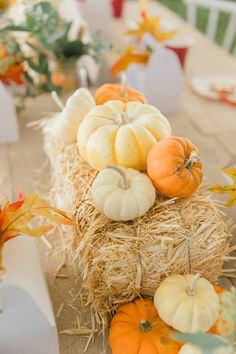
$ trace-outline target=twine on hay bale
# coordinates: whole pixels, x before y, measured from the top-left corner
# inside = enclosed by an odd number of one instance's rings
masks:
[[[71,241],[71,245],[68,252],[69,257],[82,279],[82,288],[87,296],[87,305],[91,305],[92,310],[95,314],[96,322],[105,326],[107,318],[117,307],[140,296],[151,297],[162,279],[174,273],[180,273],[199,272],[210,281],[215,282],[222,271],[224,257],[229,254],[232,248],[230,244],[232,225],[223,212],[218,209],[209,195],[201,191],[188,198],[181,200],[167,200],[160,196],[156,200],[155,204],[146,215],[131,222],[115,222],[108,219],[94,207],[91,196],[91,185],[97,173],[80,157],[76,144],[70,145],[63,145],[51,137],[57,158],[53,168],[52,184],[55,190],[59,184],[61,188],[58,193],[63,197],[63,184],[65,191],[69,184],[73,196],[71,205],[77,226]]]

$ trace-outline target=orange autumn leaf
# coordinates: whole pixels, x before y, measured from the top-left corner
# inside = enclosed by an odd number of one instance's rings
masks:
[[[0,269],[2,268],[1,255],[3,247],[5,243],[13,238],[18,236],[24,234],[35,237],[39,237],[51,230],[53,226],[52,224],[45,224],[39,227],[31,227],[30,222],[36,217],[40,216],[52,222],[67,225],[74,225],[74,221],[67,216],[64,212],[56,208],[50,206],[44,201],[35,193],[32,193],[25,198],[24,195],[21,191],[18,196],[18,200],[11,204],[5,195],[3,199],[3,204],[0,208]]]
[[[24,84],[23,73],[24,73],[24,69],[23,64],[15,64],[17,65],[12,65],[4,74],[0,75],[0,80],[6,85],[11,83],[12,82],[13,82],[18,85],[20,85]]]
[[[144,35],[147,33],[151,34],[158,42],[163,42],[171,38],[176,34],[176,30],[169,31],[165,31],[161,29],[161,20],[159,16],[151,16],[145,12],[143,12],[142,15],[142,19],[138,24],[137,28],[136,29],[128,30],[126,34],[131,36],[135,36],[136,39],[138,43],[140,43]]]
[[[141,50],[135,47],[128,47],[118,60],[112,65],[111,72],[113,77],[115,77],[121,72],[126,70],[130,64],[139,63],[145,64],[148,62],[151,52],[150,50]]]
[[[229,168],[222,168],[221,170],[228,176],[232,178],[233,184],[224,186],[220,185],[216,185],[210,188],[211,191],[218,194],[224,194],[228,193],[230,196],[226,204],[227,207],[231,207],[232,205],[236,204],[236,168],[231,167]]]

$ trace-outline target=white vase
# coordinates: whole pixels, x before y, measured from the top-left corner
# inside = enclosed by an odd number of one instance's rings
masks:
[[[181,100],[183,73],[180,62],[175,53],[171,50],[160,45],[151,35],[148,34],[143,37],[142,44],[143,46],[152,48],[152,53],[148,62],[147,65],[141,64],[133,64],[129,66],[126,73],[128,85],[142,92],[143,92],[149,103],[157,107],[162,113],[166,114],[174,112],[178,110]]]

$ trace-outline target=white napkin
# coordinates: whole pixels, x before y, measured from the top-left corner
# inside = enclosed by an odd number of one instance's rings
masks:
[[[10,241],[4,246],[3,260],[7,274],[6,279],[0,283],[0,296],[2,304],[2,313],[0,313],[0,354],[59,354],[59,348],[55,321],[51,304],[46,284],[40,263],[37,247],[37,240],[26,236],[22,236]]]

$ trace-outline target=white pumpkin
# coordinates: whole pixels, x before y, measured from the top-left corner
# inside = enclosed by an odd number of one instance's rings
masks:
[[[219,299],[212,284],[207,280],[200,277],[200,274],[192,275],[174,275],[167,278],[162,282],[156,291],[154,297],[154,302],[160,317],[164,322],[181,332],[188,333],[194,333],[199,331],[204,332],[208,331],[210,328],[216,321],[218,313]]]
[[[154,186],[148,176],[133,169],[126,169],[116,166],[111,165],[99,173],[93,183],[92,188],[92,194],[95,206],[109,218],[109,219],[117,221],[128,221],[144,215],[154,204],[156,194]]]
[[[189,344],[184,344],[186,345],[183,345],[179,352],[179,354],[202,354],[202,352],[200,348]],[[234,354],[234,350],[229,346],[222,346],[224,347],[219,347],[213,350],[212,354]]]
[[[105,166],[108,163],[139,170],[146,170],[147,156],[152,146],[162,138],[171,135],[171,130],[170,125],[166,118],[162,115],[158,109],[150,105],[137,102],[124,103],[120,101],[109,101],[102,105],[98,105],[89,112],[84,119],[78,130],[78,135],[77,139],[80,153],[87,162],[93,167],[98,170],[102,170]]]
[[[79,126],[81,122],[84,117],[95,105],[95,101],[93,97],[89,91],[84,88],[80,88],[67,100],[66,104],[61,113],[60,113],[51,120],[45,130],[54,136],[58,137],[58,138],[67,143],[72,143],[76,142],[77,132]]]

